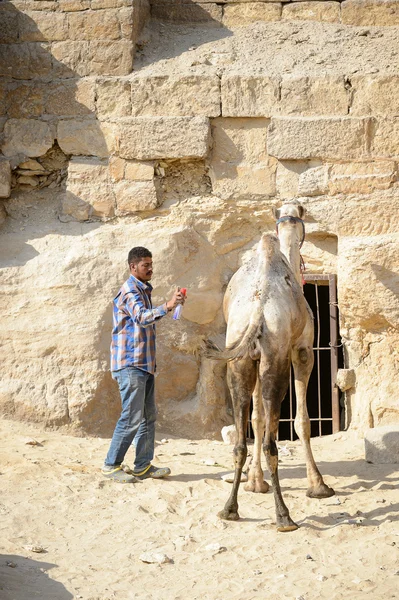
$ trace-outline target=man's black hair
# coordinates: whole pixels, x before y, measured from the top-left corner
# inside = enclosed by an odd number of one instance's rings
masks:
[[[133,248],[129,251],[128,258],[128,263],[129,265],[133,263],[135,264],[141,260],[143,258],[149,257],[152,258],[152,254],[149,250],[144,247],[139,246]]]

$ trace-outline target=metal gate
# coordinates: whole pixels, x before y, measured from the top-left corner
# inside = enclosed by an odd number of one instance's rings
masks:
[[[313,351],[315,360],[307,392],[307,403],[311,427],[311,436],[318,436],[339,431],[340,427],[339,392],[336,382],[338,363],[338,353],[340,345],[338,341],[338,315],[336,285],[336,276],[332,274],[322,275],[314,275],[310,274],[304,276],[305,283],[304,292],[314,314],[315,334]],[[279,440],[295,440],[294,424],[296,404],[293,369],[291,369],[289,388],[282,404],[282,408],[278,436]],[[249,420],[247,436],[253,439],[253,432]]]

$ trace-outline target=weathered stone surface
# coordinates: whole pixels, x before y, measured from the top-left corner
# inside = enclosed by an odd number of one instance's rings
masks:
[[[119,181],[124,179],[125,168],[126,162],[125,160],[117,156],[111,156],[109,160],[109,174],[112,181]]]
[[[125,177],[127,180],[138,181],[151,181],[154,177],[154,167],[152,163],[148,162],[126,161],[125,170]]]
[[[351,77],[352,92],[353,96],[350,110],[350,114],[356,116],[362,116],[366,115],[392,117],[399,115],[399,76],[394,75],[388,76],[382,76],[370,75],[364,76]]]
[[[393,26],[399,24],[399,3],[395,0],[345,0],[341,5],[341,20],[343,24],[351,25],[372,26]]]
[[[43,155],[53,144],[54,137],[48,124],[42,121],[31,119],[9,119],[6,123],[4,129],[4,143],[2,147],[2,151],[5,156],[12,156],[19,153],[24,154],[29,157],[37,157]]]
[[[226,75],[222,77],[221,91],[222,111],[222,117],[269,117],[278,110],[277,106],[279,97],[279,84],[278,80],[270,77],[233,75]]]
[[[283,5],[282,14],[282,20],[312,20],[326,22],[340,22],[340,3],[332,1],[313,1],[304,1],[296,2],[287,5]]]
[[[391,186],[396,177],[396,166],[394,162],[390,161],[379,161],[377,162],[345,163],[332,165],[330,168],[328,185],[330,194],[349,193],[370,193],[378,189],[386,189]]]
[[[116,201],[116,215],[121,216],[137,212],[148,211],[154,210],[158,204],[157,194],[153,181],[121,181],[114,186]]]
[[[14,10],[10,10],[11,7],[5,3],[0,6],[0,39],[2,44],[10,44],[14,43],[18,41],[18,13]]]
[[[214,193],[222,198],[255,197],[271,195],[275,193],[275,176],[277,161],[268,157],[266,152],[267,130],[268,121],[264,119],[254,119],[250,121],[239,119],[220,118],[214,120],[212,128],[214,141],[210,163],[210,176],[212,181]]]
[[[124,158],[147,160],[163,158],[178,158],[183,157],[202,158],[207,156],[210,142],[210,131],[209,120],[204,117],[138,117],[130,119],[125,119],[119,124],[120,156]]]
[[[47,87],[47,96],[45,109],[47,114],[61,116],[83,116],[93,113],[95,109],[95,81],[88,79],[75,79],[66,81],[54,83],[50,83]]]
[[[268,135],[268,153],[282,160],[295,160],[316,158],[325,159],[359,159],[367,156],[366,142],[367,136],[367,122],[363,119],[349,118],[272,118]]]
[[[52,44],[51,52],[53,57],[53,73],[55,78],[75,78],[78,76],[83,77],[89,75],[89,42],[85,41],[66,41],[64,42],[57,42]]]
[[[217,27],[221,27],[222,17],[222,7],[215,3],[171,5],[153,3],[151,6],[151,18],[157,20],[180,23],[203,23]]]
[[[45,84],[33,83],[24,83],[14,82],[9,85],[4,105],[7,109],[7,113],[9,117],[18,119],[23,118],[28,118],[39,117],[43,115],[45,111],[45,103],[47,86]]]
[[[57,140],[62,150],[67,154],[90,156],[107,157],[112,152],[115,139],[107,128],[107,124],[103,124],[96,120],[69,120],[59,122],[57,130]]]
[[[74,12],[76,11],[87,10],[94,7],[91,5],[94,3],[89,0],[58,0],[59,7],[62,12]]]
[[[2,225],[5,221],[7,217],[7,214],[5,209],[4,204],[3,202],[0,202],[0,225]]]
[[[96,106],[97,114],[101,117],[109,116],[116,117],[128,116],[132,114],[131,97],[131,86],[130,82],[111,79],[98,81],[96,87]]]
[[[248,2],[248,3],[226,5],[224,8],[223,17],[223,26],[234,29],[246,26],[257,21],[267,22],[281,20],[282,4],[280,3]]]
[[[132,95],[131,99],[133,116],[159,116],[160,114],[170,116],[199,116],[216,117],[220,115],[220,82],[217,76],[184,76],[175,76],[137,77],[131,80]]]
[[[46,45],[38,42],[32,42],[21,44],[0,44],[0,75],[10,77],[17,79],[29,80],[41,77],[46,77],[52,72],[52,59],[50,54]]]
[[[377,464],[399,464],[399,426],[387,426],[377,427],[367,430],[364,437],[365,445],[365,460],[370,463]]]
[[[371,146],[371,154],[373,158],[399,158],[399,118],[388,118],[386,119],[379,119],[374,122],[374,129]]]
[[[127,75],[132,72],[133,66],[134,46],[131,41],[123,40],[118,41],[91,41],[90,45],[88,67],[88,75]]]
[[[354,369],[338,369],[337,374],[336,380],[336,384],[341,391],[346,391],[355,387],[356,383],[356,375]]]
[[[349,98],[343,77],[326,77],[322,78],[308,77],[292,77],[284,77],[281,83],[281,91],[280,114],[285,115],[296,115],[300,116],[315,115],[348,115]]]
[[[306,161],[279,161],[277,166],[276,175],[276,184],[277,192],[281,198],[285,199],[294,198],[298,193],[299,178],[300,174],[307,170],[311,164]]]
[[[315,196],[325,194],[328,188],[328,168],[325,166],[318,166],[306,170],[299,175],[298,188],[298,194],[301,196]]]
[[[86,156],[82,157],[71,157],[68,167],[68,186],[71,182],[83,184],[92,184],[95,189],[98,183],[104,183],[108,182],[109,176],[108,161]]]
[[[9,161],[5,160],[0,160],[0,198],[9,198],[11,191],[11,167]]]
[[[92,10],[95,10],[111,8],[118,8],[123,7],[134,6],[138,2],[135,0],[91,0],[91,6]],[[143,2],[143,0],[140,1]]]
[[[119,12],[115,10],[104,10],[100,11],[88,11],[68,14],[68,21],[69,39],[74,40],[119,40],[121,36],[119,18],[118,20]]]
[[[68,28],[67,15],[60,13],[48,13],[35,11],[31,12],[19,13],[18,25],[19,27],[19,41],[37,42],[46,41],[62,41],[68,39]]]
[[[100,183],[96,185],[85,185],[75,181],[68,182],[68,187],[62,201],[62,207],[64,215],[69,215],[80,221],[84,221],[90,218],[108,218],[114,216],[115,204],[114,188],[110,185]]]

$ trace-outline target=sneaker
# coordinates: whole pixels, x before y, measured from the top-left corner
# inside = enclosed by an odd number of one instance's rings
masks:
[[[135,476],[125,473],[121,466],[110,466],[104,465],[101,471],[104,476],[108,479],[111,479],[119,483],[134,483],[138,481],[138,480]]]
[[[132,472],[135,478],[142,480],[149,478],[160,479],[168,476],[171,472],[170,468],[166,467],[156,467],[150,463],[144,470],[139,472],[133,470]]]

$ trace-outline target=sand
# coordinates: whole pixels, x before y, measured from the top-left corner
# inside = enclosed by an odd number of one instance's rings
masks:
[[[170,466],[173,474],[166,480],[149,480],[131,485],[122,485],[103,479],[99,470],[109,445],[109,439],[73,437],[57,431],[45,431],[33,425],[3,420],[0,424],[0,516],[0,599],[5,600],[65,600],[69,599],[100,600],[199,599],[203,600],[300,599],[362,599],[371,594],[378,599],[399,598],[399,465],[373,465],[365,462],[363,443],[354,433],[341,433],[313,440],[314,455],[327,483],[335,488],[337,496],[322,500],[307,499],[303,452],[299,442],[280,442],[280,479],[284,497],[293,519],[301,526],[295,533],[277,533],[276,528],[273,494],[257,495],[239,489],[240,522],[224,522],[216,516],[226,501],[231,488],[220,477],[232,470],[232,447],[219,441],[164,438],[161,432],[157,433],[156,464]],[[152,557],[171,561],[162,564],[142,562],[143,554]],[[129,451],[126,462],[133,465],[133,451]],[[42,548],[44,552],[34,552],[31,546]]]

